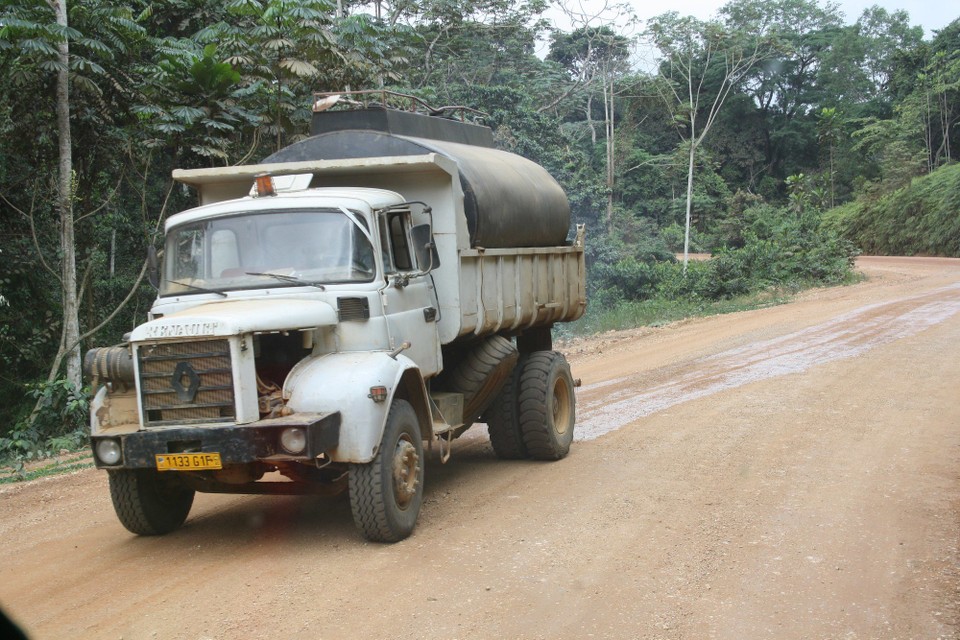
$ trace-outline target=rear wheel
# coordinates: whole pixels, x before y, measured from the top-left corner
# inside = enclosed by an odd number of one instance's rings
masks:
[[[529,457],[524,442],[519,420],[519,402],[518,398],[519,382],[519,377],[525,362],[525,358],[521,357],[514,370],[508,378],[500,392],[491,403],[484,414],[490,440],[495,453],[500,459],[524,459]]]
[[[530,457],[542,460],[557,460],[567,455],[572,441],[575,421],[575,405],[574,386],[568,363],[561,353],[554,351],[537,351],[528,356],[519,375],[519,423],[525,447]]]
[[[501,336],[491,336],[474,347],[455,368],[450,378],[450,388],[464,395],[463,420],[465,426],[472,424],[487,407],[502,387],[505,381],[510,375],[518,358],[517,348],[510,340]]]
[[[352,512],[356,525],[367,539],[380,542],[397,542],[409,536],[415,527],[422,503],[424,470],[422,441],[417,416],[411,405],[403,400],[395,400],[389,412],[380,447],[373,461],[365,464],[351,464],[349,475],[349,489]]]
[[[125,528],[138,535],[162,535],[173,531],[181,526],[189,513],[195,494],[194,490],[179,485],[174,478],[163,476],[160,472],[149,469],[125,470],[108,471],[111,498],[118,518]]]

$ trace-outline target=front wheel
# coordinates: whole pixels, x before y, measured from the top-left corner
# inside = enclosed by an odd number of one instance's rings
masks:
[[[372,462],[364,464],[351,464],[349,472],[349,489],[352,512],[356,525],[367,539],[379,542],[397,542],[409,536],[414,529],[422,503],[424,470],[422,442],[418,419],[411,405],[406,400],[394,400],[389,412],[380,447]]]
[[[113,470],[108,472],[111,498],[119,520],[130,532],[140,535],[161,535],[172,532],[183,524],[191,508],[195,494],[194,490],[178,485],[174,479],[164,476],[158,471],[147,469],[136,470]]]

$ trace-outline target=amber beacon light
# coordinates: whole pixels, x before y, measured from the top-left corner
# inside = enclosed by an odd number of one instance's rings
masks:
[[[260,174],[255,177],[255,184],[258,196],[275,196],[276,192],[272,176],[268,174]]]

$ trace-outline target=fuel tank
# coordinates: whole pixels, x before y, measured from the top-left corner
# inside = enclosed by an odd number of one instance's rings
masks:
[[[558,246],[565,244],[570,225],[570,207],[564,191],[549,173],[538,164],[521,156],[494,148],[492,134],[489,128],[439,117],[388,109],[367,109],[315,113],[311,129],[311,137],[282,149],[264,159],[263,163],[416,155],[435,153],[448,157],[457,163],[464,199],[463,206],[472,247],[501,248]]]

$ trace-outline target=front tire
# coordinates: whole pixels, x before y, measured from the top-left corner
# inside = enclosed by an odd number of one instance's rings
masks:
[[[349,490],[352,513],[357,527],[368,540],[379,542],[395,542],[405,539],[414,530],[422,503],[423,493],[424,463],[423,448],[419,424],[415,411],[406,400],[395,400],[389,411],[380,447],[372,462],[364,464],[351,464],[349,472]]]
[[[178,485],[173,479],[162,476],[158,471],[147,469],[127,470],[113,470],[108,472],[111,498],[118,518],[125,528],[134,534],[147,536],[167,534],[179,528],[184,522],[191,508],[195,494],[194,490]]]
[[[542,460],[559,460],[567,455],[572,441],[575,422],[575,403],[574,386],[569,365],[561,353],[554,351],[537,351],[528,356],[519,375],[519,423],[526,451],[531,458]]]

